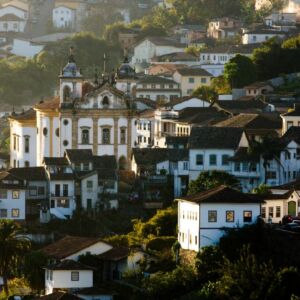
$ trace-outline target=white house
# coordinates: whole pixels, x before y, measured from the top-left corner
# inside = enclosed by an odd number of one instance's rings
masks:
[[[261,217],[267,222],[277,223],[281,223],[284,216],[289,215],[293,217],[298,217],[300,213],[299,205],[300,201],[299,192],[294,189],[292,189],[286,192],[283,190],[281,191],[285,193],[268,194],[263,197],[265,202],[262,206],[261,211]],[[272,189],[278,189],[276,186],[275,188]]]
[[[162,77],[150,75],[151,76],[145,76],[138,81],[136,85],[136,98],[144,98],[149,99],[155,101],[163,101],[168,102],[181,97],[181,92],[179,84],[173,80]]]
[[[225,64],[229,62],[229,60],[239,54],[249,57],[251,56],[253,51],[256,48],[252,45],[238,45],[234,46],[223,46],[215,47],[207,49],[203,49],[200,54],[200,61],[199,61],[201,68],[212,74],[215,77],[222,75],[224,71]]]
[[[70,28],[70,29],[75,27],[76,15],[76,9],[79,4],[80,3],[72,2],[56,2],[54,8],[52,12],[52,22],[54,27],[59,28]]]
[[[55,292],[63,290],[67,292],[71,292],[78,289],[82,288],[86,288],[93,287],[93,268],[90,267],[76,261],[67,259],[53,265],[50,265],[45,268],[45,295],[51,294]]]
[[[294,105],[294,109],[289,111],[288,112],[281,115],[282,121],[282,134],[285,134],[288,130],[289,128],[294,127],[292,126],[299,127],[300,125],[300,106],[296,104]]]
[[[274,37],[281,39],[285,38],[286,34],[287,33],[282,31],[271,29],[258,29],[254,30],[248,30],[250,31],[244,30],[242,37],[242,44],[253,44],[262,43]]]
[[[175,40],[169,38],[161,37],[147,37],[136,44],[134,48],[134,54],[131,62],[133,65],[137,64],[146,63],[150,63],[152,58],[154,57],[176,52],[184,52],[185,45],[179,43]]]
[[[224,186],[219,187],[193,195],[184,197],[177,198],[178,206],[178,240],[182,248],[188,250],[198,251],[203,247],[217,244],[224,233],[224,228],[237,228],[254,223],[260,215],[260,209],[262,202],[261,198],[255,195],[245,194],[231,188]]]
[[[189,159],[190,165],[189,176],[190,180],[195,180],[201,172],[215,170],[230,172],[231,170],[231,166],[229,160],[230,157],[234,156],[235,151],[240,147],[244,146],[248,147],[248,141],[246,136],[241,128],[221,127],[193,127],[191,133],[189,141]]]
[[[19,221],[25,221],[26,207],[25,201],[26,190],[24,181],[17,177],[5,171],[0,173],[0,219],[7,219]]]
[[[22,1],[17,0],[13,0],[2,4],[0,7],[0,31],[5,32],[24,32],[25,27],[27,22],[29,8],[27,3]]]

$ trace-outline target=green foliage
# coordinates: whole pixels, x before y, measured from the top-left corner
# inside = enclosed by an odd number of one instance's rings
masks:
[[[157,237],[150,239],[146,245],[147,250],[161,251],[167,249],[171,249],[172,245],[177,241],[177,238],[175,237],[165,236],[167,237]]]
[[[214,170],[215,171],[207,171],[201,172],[196,180],[190,182],[189,187],[188,194],[191,195],[222,185],[224,185],[235,188],[238,188],[240,184],[237,178],[234,176],[226,172]]]
[[[209,86],[200,86],[193,92],[193,96],[196,96],[204,100],[211,102],[213,102],[217,100],[218,96],[217,92],[215,91],[213,87]]]
[[[44,274],[45,272],[43,268],[47,265],[47,257],[40,251],[34,251],[25,255],[24,262],[24,270],[23,268],[24,275],[26,279],[29,283],[31,288],[36,291],[39,292],[43,290],[45,285]]]
[[[241,88],[249,84],[254,82],[256,79],[256,71],[255,66],[250,58],[239,54],[234,57],[230,59],[230,61],[226,64],[225,65],[224,74],[224,78],[230,83],[232,88]]]
[[[127,235],[113,235],[115,236],[110,236],[105,238],[104,241],[105,241],[115,247],[128,247],[129,245],[129,239]]]
[[[265,43],[259,48],[254,50],[253,55],[253,61],[256,67],[257,72],[257,76],[259,80],[263,80],[272,78],[278,76],[282,74],[286,74],[300,71],[300,62],[299,57],[300,53],[299,40],[298,42],[299,37],[295,38],[289,39],[282,44],[275,38],[271,39]]]
[[[7,279],[15,273],[19,271],[18,269],[21,263],[23,257],[25,253],[29,250],[31,245],[29,241],[22,235],[22,231],[21,226],[11,221],[7,220],[0,220],[0,273],[3,278],[4,286],[4,290],[7,295],[8,293],[8,288]]]
[[[192,289],[195,283],[196,276],[194,269],[189,266],[179,266],[171,272],[158,272],[152,275],[148,278],[145,278],[143,282],[143,287],[146,291],[147,295],[150,299],[173,299],[182,295]]]
[[[231,93],[231,89],[230,85],[226,79],[225,80],[224,76],[219,76],[212,79],[211,88],[218,94],[229,94]]]
[[[263,195],[269,194],[271,193],[269,188],[270,187],[264,184],[260,184],[258,187],[253,189],[253,193]]]
[[[142,221],[137,219],[133,220],[133,230],[132,234],[133,238],[140,240],[146,239],[151,236],[159,237],[164,236],[176,236],[177,216],[177,211],[174,207],[170,207],[163,210],[158,210],[156,214],[152,218],[146,222],[142,222]]]

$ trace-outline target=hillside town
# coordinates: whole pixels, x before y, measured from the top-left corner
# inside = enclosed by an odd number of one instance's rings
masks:
[[[253,300],[269,299],[300,300],[300,261],[297,254],[300,249],[300,0],[127,0],[2,0],[0,4],[0,299],[21,300],[29,299],[62,300],[154,299]]]

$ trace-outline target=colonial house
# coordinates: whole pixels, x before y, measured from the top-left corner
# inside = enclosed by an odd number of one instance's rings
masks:
[[[173,80],[162,77],[150,75],[151,76],[145,76],[138,81],[136,87],[136,98],[142,98],[144,97],[156,101],[168,102],[174,99],[181,97],[181,92],[179,84]]]
[[[176,52],[183,52],[186,45],[180,43],[173,39],[162,37],[147,37],[136,44],[134,48],[134,54],[131,62],[133,65],[150,63],[152,58],[154,57]]]
[[[55,28],[60,28],[79,29],[81,24],[82,19],[86,16],[85,9],[85,3],[82,1],[79,2],[75,1],[59,1],[59,0],[55,2],[55,6],[52,11],[52,23]]]
[[[274,89],[270,83],[266,82],[257,82],[253,83],[244,87],[244,89],[246,92],[246,96],[253,97],[261,96],[274,91]]]
[[[193,127],[190,135],[189,144],[189,159],[190,165],[189,176],[190,180],[195,180],[202,171],[218,170],[228,172],[232,170],[228,159],[233,156],[235,152],[238,148],[243,146],[248,147],[248,142],[247,137],[241,128],[225,127]]]
[[[282,218],[286,215],[289,215],[293,217],[298,217],[300,214],[299,205],[300,201],[300,197],[297,191],[293,188],[286,192],[282,193],[278,193],[274,194],[275,193],[268,194],[264,196],[264,203],[261,209],[261,216],[265,222],[280,223],[282,222]],[[276,187],[272,187],[272,190],[278,188]],[[292,184],[287,184],[286,187],[291,185]]]
[[[72,54],[68,63],[64,69],[60,78],[59,96],[43,101],[35,106],[33,110],[20,115],[13,115],[10,120],[11,128],[11,166],[22,166],[30,164],[30,166],[41,166],[43,161],[44,157],[63,157],[65,149],[91,149],[95,155],[115,155],[117,160],[129,158],[136,139],[135,122],[135,113],[130,100],[124,93],[113,86],[106,76],[101,82],[94,85],[84,82],[83,77],[76,65]]]
[[[207,33],[208,37],[211,37],[215,39],[221,39],[230,38],[234,37],[239,34],[240,29],[242,25],[240,20],[233,19],[231,18],[226,17],[217,19],[211,21],[208,26]]]
[[[224,71],[225,64],[229,62],[229,60],[239,54],[244,56],[251,57],[252,53],[255,48],[253,45],[236,45],[234,46],[224,46],[214,47],[202,50],[200,56],[200,65],[202,69],[204,69],[210,73],[215,77],[222,75]]]
[[[88,266],[73,260],[67,259],[55,264],[49,265],[45,268],[45,294],[48,295],[60,291],[68,292],[72,292],[81,288],[88,288],[93,287],[93,273],[94,269]]]
[[[188,150],[186,149],[155,148],[150,149],[133,149],[132,165],[132,169],[137,175],[142,177],[146,179],[151,182],[160,181],[166,184],[168,180],[168,176],[172,178],[172,184],[174,195],[178,196],[186,193],[188,185],[188,172],[189,168],[188,155]]]
[[[26,190],[25,185],[25,181],[9,173],[9,172],[4,171],[0,173],[0,219],[6,219],[18,221],[25,221],[25,196]]]
[[[173,76],[174,81],[178,83],[180,86],[182,96],[190,96],[195,89],[202,86],[210,86],[212,77],[214,77],[210,73],[203,69],[199,68],[179,68],[181,69],[177,69]]]
[[[171,29],[171,34],[175,36],[179,39],[182,44],[186,44],[188,45],[194,41],[202,38],[206,37],[206,29],[204,26],[200,25],[182,24],[184,25],[177,25],[172,28]]]
[[[181,50],[181,52],[173,52],[166,54],[158,55],[151,58],[151,64],[157,64],[164,63],[178,65],[182,65],[191,66],[196,65],[199,61],[198,57],[190,53],[185,52]]]
[[[28,4],[22,1],[17,0],[13,0],[2,4],[0,7],[0,31],[5,32],[24,32],[25,27],[28,19],[28,15],[29,9]]]
[[[294,109],[290,109],[288,112],[281,115],[282,121],[282,134],[285,134],[288,130],[289,128],[294,127],[292,126],[299,127],[300,125],[300,107],[298,104],[294,104]]]
[[[260,209],[263,202],[260,197],[252,194],[245,194],[231,188],[224,186],[219,187],[193,195],[177,198],[178,206],[178,241],[183,249],[195,251],[199,251],[203,247],[217,244],[225,232],[224,228],[236,228],[255,223],[260,214]]]
[[[281,31],[277,29],[276,30],[267,28],[267,29],[244,30],[242,37],[242,44],[251,44],[262,43],[274,37],[281,39],[285,38],[287,34],[286,32]]]

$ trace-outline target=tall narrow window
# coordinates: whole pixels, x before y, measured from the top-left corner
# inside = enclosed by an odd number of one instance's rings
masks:
[[[104,108],[108,108],[109,106],[109,100],[107,96],[105,96],[102,101],[102,104]]]
[[[108,128],[103,128],[102,131],[102,144],[110,144],[110,129]]]
[[[29,138],[30,137],[26,136],[24,142],[24,147],[25,149],[24,148],[25,153],[29,153]]]
[[[87,129],[83,129],[82,132],[82,144],[89,144],[89,130]]]
[[[121,128],[120,131],[120,143],[122,144],[126,144],[126,128]]]
[[[71,90],[69,86],[65,86],[63,89],[63,100],[64,102],[69,100],[71,92]]]
[[[68,197],[68,184],[63,184],[63,195],[64,197]]]

